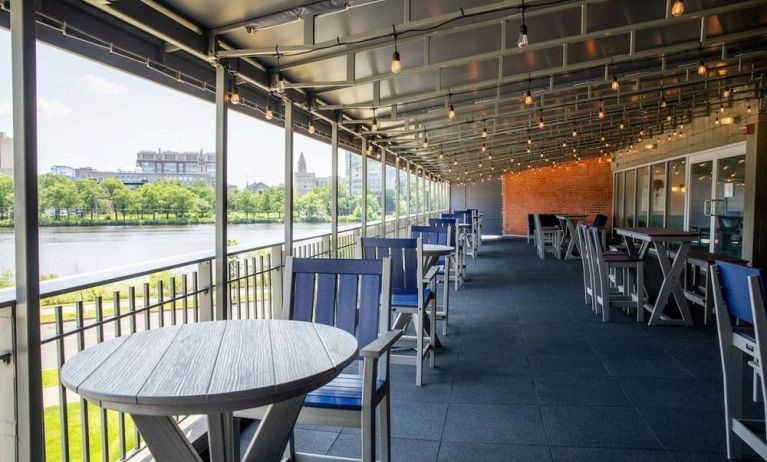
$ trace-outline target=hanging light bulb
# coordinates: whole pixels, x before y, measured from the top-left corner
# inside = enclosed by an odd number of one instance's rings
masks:
[[[444,155],[442,151],[440,151],[439,158],[439,159],[443,159],[444,157]]]
[[[481,147],[481,151],[484,152],[486,151],[486,145],[483,143]]]
[[[603,107],[603,103],[600,102],[600,107],[598,115],[598,119],[602,121],[605,117],[604,109]]]
[[[563,141],[562,146],[564,148],[568,147],[567,146],[567,145],[566,141]]]
[[[532,144],[532,140],[531,137],[528,137],[527,142],[528,145],[531,145]]]
[[[492,153],[489,153],[488,156],[488,160],[492,160]]]
[[[622,130],[626,127],[625,126],[624,122],[620,122],[619,127],[620,130]]]
[[[451,104],[449,105],[448,118],[451,120],[455,119],[456,115],[456,113],[453,104]]]
[[[725,86],[724,91],[723,89],[722,97],[726,99],[730,97],[731,95],[731,88],[730,90],[729,86]]]
[[[488,132],[486,128],[487,127],[484,127],[482,133],[482,138],[487,138],[488,134]]]
[[[529,43],[528,36],[528,29],[525,20],[525,9],[524,0],[523,0],[521,5],[522,17],[522,24],[520,27],[520,31],[517,44],[519,48],[523,48],[527,47]]]
[[[375,108],[373,108],[373,117],[370,130],[375,133],[378,129],[378,122],[375,113]]]
[[[265,118],[268,120],[272,120],[273,118],[273,112],[271,107],[269,103],[268,102],[265,111]]]
[[[313,122],[313,119],[310,119],[308,126],[308,130],[310,134],[314,134],[316,132],[316,128]]]
[[[705,76],[707,74],[708,70],[706,65],[703,59],[701,59],[697,68],[697,74],[701,76]]]
[[[572,134],[572,135],[574,138],[578,136],[577,129],[574,128]]]
[[[664,96],[663,98],[662,96],[660,106],[661,108],[665,108],[667,107],[667,103]]]
[[[541,117],[538,124],[539,129],[543,129],[545,126],[543,118]]]
[[[666,119],[669,122],[673,121],[672,120],[672,116],[669,114]]]
[[[616,76],[614,75],[613,74],[613,79],[611,83],[611,89],[614,91],[618,91],[620,88],[620,84]]]
[[[232,89],[230,96],[230,100],[231,104],[236,105],[237,105],[241,102],[240,97],[236,84]]]
[[[750,114],[751,114],[751,110],[752,110],[750,103],[749,103],[747,107],[747,113]]]
[[[457,167],[457,159],[454,159],[453,165],[456,165]]]
[[[424,136],[423,147],[424,149],[428,148],[428,138],[424,132]]]
[[[532,105],[534,101],[530,91],[529,88],[526,92],[524,99],[524,103],[527,105]]]
[[[685,0],[675,0],[672,6],[671,11],[671,15],[675,17],[678,17],[683,15],[685,10],[684,1]]]
[[[719,125],[720,121],[718,115],[717,115],[715,119],[715,125]]]
[[[720,104],[720,108],[719,112],[722,113],[726,112],[725,111],[725,108],[723,104]]]
[[[367,154],[372,154],[373,150],[373,146],[372,143],[368,143],[367,148]]]
[[[394,37],[394,51],[392,55],[391,65],[390,67],[392,73],[398,73],[402,70],[402,66],[401,62],[400,55],[397,48],[397,35],[395,30]]]

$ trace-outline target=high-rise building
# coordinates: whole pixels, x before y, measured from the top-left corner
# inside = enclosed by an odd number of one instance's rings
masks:
[[[353,197],[361,195],[362,189],[362,156],[345,151],[345,180],[347,184],[349,193]],[[368,192],[380,191],[381,187],[381,165],[380,161],[369,161],[367,166],[368,180]],[[391,175],[387,177],[387,189],[393,189],[394,182],[394,177]]]
[[[216,166],[214,153],[205,153],[201,150],[198,152],[186,152],[164,151],[160,149],[156,151],[142,151],[137,154],[136,165],[140,171],[144,173],[177,175],[182,174],[206,174],[212,177],[215,177]]]
[[[8,172],[8,173],[12,172],[13,166],[13,138],[9,136],[4,132],[0,132],[0,171]]]

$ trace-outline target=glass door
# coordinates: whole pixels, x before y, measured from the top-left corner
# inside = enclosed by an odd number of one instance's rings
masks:
[[[688,189],[689,193],[687,225],[688,230],[701,233],[701,238],[690,247],[740,258],[742,254],[743,223],[746,173],[745,164],[744,143],[733,145],[709,151],[689,158]]]
[[[745,155],[741,155],[717,160],[716,175],[716,194],[712,206],[712,214],[715,219],[713,241],[714,252],[740,258],[742,253],[743,219],[745,191]]]
[[[711,237],[712,222],[711,209],[713,193],[713,160],[697,162],[691,162],[689,178],[689,207],[688,230],[700,233],[701,237],[696,241],[691,244],[691,248],[700,250],[709,251],[711,243],[710,235]]]

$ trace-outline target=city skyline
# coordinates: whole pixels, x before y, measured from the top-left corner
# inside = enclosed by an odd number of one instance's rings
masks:
[[[104,171],[114,171],[135,164],[135,153],[160,146],[168,150],[214,152],[215,138],[214,104],[180,92],[38,42],[38,172],[47,173],[54,165],[85,166]],[[228,182],[242,188],[252,182],[263,182],[269,185],[284,183],[284,166],[281,160],[284,149],[283,128],[234,111],[230,111],[229,161]],[[0,131],[12,136],[10,32],[0,29],[0,63],[7,63],[0,67]],[[294,167],[297,167],[298,155],[302,151],[318,176],[331,176],[330,145],[300,134],[294,134]]]

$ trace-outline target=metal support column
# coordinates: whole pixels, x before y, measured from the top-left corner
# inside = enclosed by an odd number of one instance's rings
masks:
[[[411,223],[412,208],[411,180],[411,167],[410,162],[408,159],[406,162],[406,176],[407,206],[406,236],[409,232],[412,221]]]
[[[367,237],[367,204],[368,174],[367,176],[368,168],[368,162],[367,147],[368,141],[366,138],[362,138],[361,145],[361,193],[362,195],[360,204],[361,212],[361,237]]]
[[[216,67],[216,92],[215,96],[216,110],[215,122],[216,142],[215,220],[215,275],[216,293],[214,311],[215,320],[226,319],[228,310],[228,282],[229,276],[227,248],[228,239],[227,230],[228,221],[227,192],[227,156],[228,120],[228,98],[230,79],[225,63],[218,63]]]
[[[381,153],[381,194],[380,198],[381,204],[381,237],[386,237],[386,169],[386,150],[382,148]]]
[[[13,127],[14,137],[15,249],[16,305],[15,363],[17,380],[16,420],[17,442],[16,457],[19,462],[34,462],[44,460],[45,454],[42,387],[42,372],[40,334],[39,250],[38,226],[37,136],[35,0],[13,0],[10,7]]]
[[[337,258],[338,252],[338,189],[339,185],[338,164],[338,122],[332,122],[331,125],[331,250],[331,258]]]
[[[285,145],[284,172],[285,176],[284,187],[284,241],[285,251],[282,257],[293,256],[293,155],[293,107],[290,101],[284,100]]]
[[[396,173],[395,178],[395,222],[396,224],[395,237],[400,238],[400,221],[401,217],[400,196],[400,158],[397,154],[395,157],[395,169]]]

